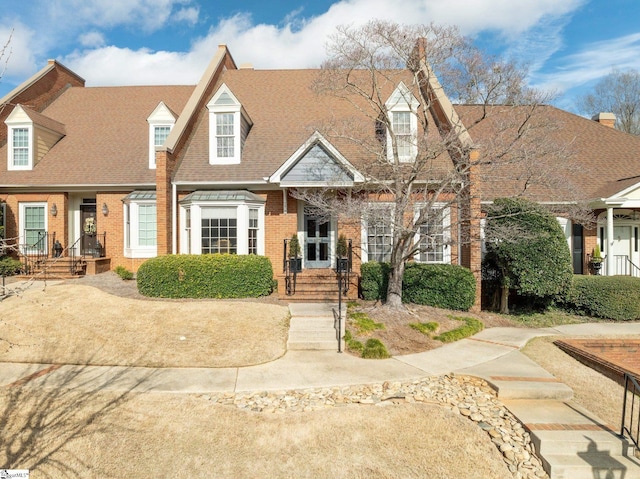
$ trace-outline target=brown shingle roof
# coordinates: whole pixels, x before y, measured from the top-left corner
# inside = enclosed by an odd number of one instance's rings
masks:
[[[547,147],[554,142],[558,147],[566,147],[573,157],[566,161],[573,164],[539,165],[539,172],[557,176],[566,188],[560,185],[538,188],[538,200],[557,201],[567,201],[578,198],[590,200],[613,194],[629,186],[629,181],[620,181],[640,175],[640,137],[621,132],[593,121],[559,109],[552,106],[541,106],[539,118],[553,123],[553,128],[543,132],[550,138]],[[505,174],[509,181],[495,182],[488,180],[482,186],[483,199],[491,199],[521,191],[521,184],[514,180],[515,175]],[[470,134],[482,152],[483,144],[495,134],[488,122],[470,128]],[[478,117],[480,107],[471,105],[457,105],[456,109],[467,127],[473,123],[473,119]],[[501,107],[506,112],[510,109],[521,107]]]
[[[235,165],[209,165],[209,124],[208,111],[205,107],[200,113],[199,123],[180,159],[180,164],[174,179],[180,183],[211,181],[220,182],[262,182],[264,178],[271,175],[317,130],[323,130],[322,126],[330,122],[350,122],[354,130],[364,123],[364,134],[369,142],[375,139],[375,122],[361,114],[348,101],[328,95],[319,95],[312,90],[312,85],[317,78],[320,70],[256,70],[242,69],[225,71],[218,83],[227,85],[252,119],[253,125],[244,145],[241,164]],[[359,170],[371,157],[362,146],[322,131],[329,142]],[[440,169],[450,168],[451,163],[447,155],[442,155],[436,162]],[[390,95],[398,82],[385,84],[385,99]],[[403,77],[401,72],[396,80]]]
[[[42,112],[44,116],[64,125],[66,134],[42,159],[32,171],[7,171],[7,156],[6,145],[0,146],[0,185],[27,185],[31,186],[48,185],[134,185],[155,183],[155,170],[148,169],[149,140],[147,119],[161,100],[174,111],[181,112],[194,86],[149,86],[145,87],[116,87],[70,88]]]

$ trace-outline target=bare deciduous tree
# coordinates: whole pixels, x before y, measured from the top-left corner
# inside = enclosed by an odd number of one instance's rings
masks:
[[[583,113],[592,115],[602,112],[613,112],[616,116],[615,128],[634,135],[640,135],[640,72],[633,70],[622,71],[614,68],[611,73],[604,77],[594,86],[593,92],[587,94],[579,100],[579,106]]]
[[[570,145],[559,145],[550,133],[557,127],[545,114],[543,105],[550,97],[526,87],[526,70],[514,63],[488,57],[478,50],[453,27],[430,25],[400,25],[384,21],[372,21],[361,27],[339,27],[328,46],[328,59],[323,65],[315,87],[318,93],[340,99],[354,114],[345,120],[333,120],[316,127],[326,138],[346,146],[346,155],[365,179],[347,190],[324,188],[294,191],[294,196],[320,208],[328,215],[359,224],[362,218],[371,223],[390,220],[392,232],[388,255],[390,274],[386,306],[402,308],[402,282],[406,261],[431,251],[436,238],[461,247],[479,239],[479,199],[503,196],[543,197],[547,192],[570,185],[560,166],[570,169]],[[418,124],[411,128],[406,126],[407,117],[394,116],[399,103],[409,108]],[[450,211],[448,223],[442,221],[443,211]],[[465,104],[454,108],[448,99]],[[449,224],[448,231],[442,231],[444,222]],[[449,89],[446,96],[441,84]]]

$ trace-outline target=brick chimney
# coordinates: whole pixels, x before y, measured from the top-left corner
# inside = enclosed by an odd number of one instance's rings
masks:
[[[615,114],[608,112],[602,112],[593,116],[591,119],[607,127],[614,128],[616,120]]]

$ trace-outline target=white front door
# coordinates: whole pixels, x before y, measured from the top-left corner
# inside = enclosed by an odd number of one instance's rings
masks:
[[[614,262],[614,274],[619,275],[624,275],[629,274],[629,260],[631,260],[632,242],[632,226],[614,226],[614,237],[611,245],[610,260]]]
[[[332,238],[331,221],[321,216],[315,208],[309,207],[304,207],[305,259],[305,267],[310,268],[327,268],[331,267],[331,242]]]

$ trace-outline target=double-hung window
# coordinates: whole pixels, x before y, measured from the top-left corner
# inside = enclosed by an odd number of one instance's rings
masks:
[[[216,113],[215,117],[216,121],[216,149],[218,158],[233,158],[235,153],[234,113]]]
[[[27,167],[29,164],[29,153],[30,149],[29,132],[29,128],[12,128],[12,139],[13,167]]]
[[[392,248],[393,234],[393,226],[390,212],[390,208],[382,207],[373,208],[364,223],[363,228],[366,235],[364,249],[367,261],[386,262],[390,261]]]
[[[130,258],[145,258],[154,257],[157,253],[157,219],[156,196],[155,191],[134,191],[128,195],[123,199],[124,205],[124,225],[125,246],[124,256]]]
[[[418,251],[415,259],[419,262],[426,263],[450,263],[449,234],[449,209],[445,207],[436,205],[430,208],[424,221],[420,224],[419,228]]]
[[[419,102],[405,84],[401,82],[386,102],[385,106],[388,112],[388,129],[386,137],[387,153],[387,157],[391,162],[395,157],[396,152],[399,162],[410,162],[414,161],[417,155],[417,137],[418,125],[416,112],[419,105]],[[394,140],[396,148],[395,153],[393,148]]]
[[[46,216],[47,207],[47,203],[20,203],[20,212],[19,220],[22,230],[21,241],[26,254],[42,253],[47,251],[47,242],[46,238],[47,224],[47,214]]]
[[[161,101],[151,114],[147,119],[149,126],[149,169],[156,169],[156,161],[155,159],[156,149],[163,146],[175,123],[175,119],[174,115],[168,107]]]
[[[227,86],[222,84],[207,105],[209,112],[209,163],[214,165],[240,164],[243,144],[252,125],[251,120],[238,100]]]

